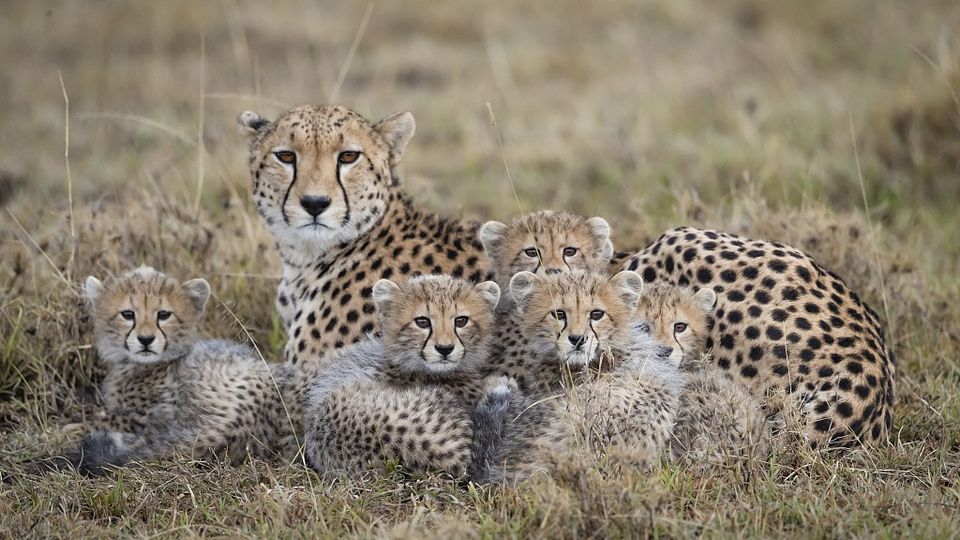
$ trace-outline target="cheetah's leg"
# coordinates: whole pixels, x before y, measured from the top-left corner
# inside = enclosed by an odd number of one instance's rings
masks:
[[[379,383],[367,381],[338,389],[315,406],[306,439],[307,463],[321,472],[333,470],[358,471],[374,468],[388,460],[397,460],[408,471],[443,471],[459,477],[464,475],[469,464],[473,429],[468,410],[457,401],[452,393],[446,393],[434,388],[417,387],[400,389]]]
[[[503,448],[504,426],[511,410],[516,410],[519,402],[519,390],[515,381],[508,377],[492,377],[487,383],[486,393],[471,414],[474,427],[471,454],[471,463],[468,469],[468,477],[477,484],[500,480],[495,466],[503,460]]]

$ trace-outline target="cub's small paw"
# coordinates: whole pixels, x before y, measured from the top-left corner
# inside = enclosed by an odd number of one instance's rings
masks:
[[[504,395],[516,392],[519,390],[517,383],[512,377],[504,376],[497,376],[495,377],[489,377],[486,382],[485,392],[489,395]]]
[[[106,473],[104,466],[119,466],[124,464],[128,459],[129,448],[136,442],[137,437],[133,434],[110,431],[98,431],[87,434],[83,439],[77,467],[80,472],[87,475],[100,476]]]

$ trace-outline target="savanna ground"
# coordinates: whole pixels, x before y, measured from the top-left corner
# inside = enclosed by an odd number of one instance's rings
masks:
[[[955,537],[960,519],[960,211],[960,5],[952,1],[761,2],[757,0],[619,2],[380,2],[373,6],[343,2],[4,2],[0,34],[0,469],[13,477],[0,486],[0,537],[130,535],[310,536],[381,535],[596,537],[625,535]],[[290,105],[334,101],[376,118],[398,110],[413,110],[419,126],[403,165],[403,184],[420,202],[450,216],[501,219],[524,210],[556,208],[609,218],[619,247],[638,246],[679,223],[715,227],[797,245],[843,275],[888,322],[888,336],[898,357],[896,431],[889,448],[818,456],[789,445],[768,465],[746,474],[727,471],[699,475],[671,465],[649,475],[619,468],[610,460],[565,463],[556,476],[516,488],[461,486],[441,478],[409,478],[392,471],[359,480],[323,478],[302,468],[250,461],[238,466],[171,460],[121,471],[109,478],[88,479],[66,472],[37,477],[23,474],[21,461],[72,447],[79,434],[60,429],[94,411],[96,370],[77,284],[90,272],[102,277],[145,263],[183,277],[206,276],[218,295],[205,321],[210,334],[255,340],[269,358],[278,357],[284,340],[271,306],[280,264],[251,204],[244,143],[233,119],[243,108],[273,115]],[[508,163],[520,200],[515,199],[503,166]],[[497,113],[493,128],[485,103]]]

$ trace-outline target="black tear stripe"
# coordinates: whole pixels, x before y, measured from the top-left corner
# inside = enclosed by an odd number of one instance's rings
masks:
[[[341,227],[344,226],[350,222],[351,214],[351,205],[341,178],[340,173],[341,169],[338,157],[336,169],[336,179],[338,186],[339,186],[343,196],[346,209],[344,218],[341,223]],[[362,152],[360,157],[363,157]]]
[[[289,218],[286,212],[286,205],[291,191],[298,177],[298,168],[295,160],[293,168],[293,178],[288,186],[282,201],[281,208],[281,215],[283,216],[284,222],[288,227],[290,224]]]
[[[590,331],[599,344],[600,340],[599,336],[596,331],[594,327],[594,324],[591,320],[589,323],[588,322]],[[612,322],[612,317],[611,320]]]
[[[169,342],[167,338],[166,334],[162,328],[159,319],[157,322],[157,330],[163,335],[164,339],[164,350]]]
[[[136,329],[136,314],[134,317],[133,323],[129,331],[125,334],[124,343],[124,348],[129,351],[131,351],[130,350],[127,344],[127,340],[129,339],[129,335]]]
[[[455,323],[454,324],[454,333],[457,339],[466,352],[466,346],[463,340],[460,335]]]
[[[423,343],[421,347],[420,354],[422,359],[426,362],[427,360],[425,350],[429,342],[429,341],[433,334],[433,327],[431,322],[431,325],[428,334]]]
[[[563,333],[566,329],[568,324],[568,319],[565,318],[562,322],[562,325],[556,337],[556,338],[558,342],[561,338]],[[559,320],[555,317],[553,317],[555,322]],[[555,314],[557,310],[554,310]]]

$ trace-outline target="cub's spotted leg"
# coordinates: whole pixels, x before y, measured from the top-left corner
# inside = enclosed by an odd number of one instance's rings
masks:
[[[477,483],[484,483],[498,480],[491,472],[496,464],[502,460],[504,429],[510,410],[516,410],[520,399],[517,383],[509,377],[493,377],[488,381],[486,393],[471,414],[474,430],[471,455],[472,459],[467,473],[471,480]]]
[[[345,471],[352,472],[379,467],[389,460],[396,459],[410,472],[444,471],[458,477],[465,474],[469,462],[473,430],[467,410],[456,413],[462,406],[449,395],[432,388],[386,388],[374,383],[347,386],[333,392],[317,405],[306,445],[308,463],[319,471]]]

